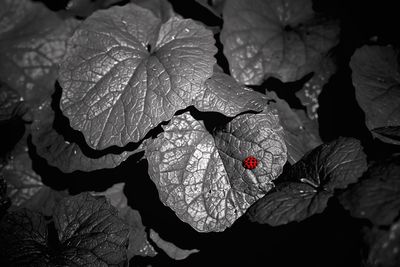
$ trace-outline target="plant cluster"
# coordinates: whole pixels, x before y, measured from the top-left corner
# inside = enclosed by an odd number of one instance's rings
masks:
[[[310,0],[238,0],[188,1],[217,21],[213,25],[178,10],[185,5],[177,1],[157,0],[71,0],[56,12],[41,2],[0,0],[0,130],[10,135],[2,137],[0,161],[0,266],[137,266],[160,253],[178,262],[200,256],[203,249],[183,249],[164,239],[142,219],[150,194],[157,190],[159,199],[188,232],[209,237],[235,231],[235,226],[245,220],[245,225],[259,225],[261,230],[297,226],[328,213],[327,209],[335,203],[343,216],[363,226],[366,248],[360,248],[360,261],[366,266],[397,266],[400,262],[400,85],[399,48],[370,39],[353,50],[346,65],[350,69],[352,86],[358,104],[365,117],[364,136],[340,134],[331,138],[321,138],[322,125],[328,122],[319,116],[324,107],[320,100],[327,86],[340,71],[341,62],[334,51],[342,44],[339,18],[323,12]],[[153,181],[148,188],[131,180]],[[127,189],[129,183],[137,183],[134,194]]]

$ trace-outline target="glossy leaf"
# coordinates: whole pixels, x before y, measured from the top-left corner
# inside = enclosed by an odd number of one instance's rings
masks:
[[[254,111],[261,112],[268,103],[268,99],[262,94],[242,86],[235,81],[232,77],[221,72],[214,72],[213,76],[207,80],[204,85],[204,89],[195,99],[194,105],[198,110],[207,112],[212,111],[218,112],[224,114],[225,116],[232,117],[247,111]]]
[[[376,163],[370,167],[368,171],[361,181],[351,187],[341,195],[340,199],[345,208],[349,210],[352,216],[359,218],[367,218],[377,225],[389,225],[398,217],[400,209],[400,178],[400,156],[395,156],[395,157]]]
[[[322,143],[322,142],[319,136],[317,121],[309,119],[303,110],[299,110],[291,109],[286,101],[276,96],[275,92],[266,92],[267,97],[275,101],[270,101],[269,107],[277,110],[281,124],[284,130],[284,138],[288,152],[288,161],[292,164],[296,163],[299,160],[307,153]]]
[[[224,53],[228,59],[232,76],[241,83],[249,85],[260,85],[264,79],[270,76],[278,78],[284,82],[294,81],[315,70],[320,61],[331,48],[337,44],[338,40],[339,28],[337,22],[317,19],[312,9],[312,0],[286,0],[282,1],[270,0],[227,0],[223,10],[224,25],[221,34],[221,40],[224,46]]]
[[[366,157],[358,140],[351,138],[340,138],[330,143],[324,144],[316,148],[305,156],[298,162],[292,166],[282,179],[290,182],[286,182],[278,185],[276,189],[268,193],[261,199],[254,204],[249,210],[249,216],[251,220],[264,224],[269,224],[273,226],[285,224],[294,221],[301,221],[316,213],[320,213],[326,208],[328,200],[333,194],[335,189],[341,189],[346,188],[348,184],[356,182],[367,168]]]
[[[363,46],[355,51],[351,59],[350,64],[352,71],[352,78],[353,84],[356,90],[356,97],[360,107],[364,110],[366,117],[366,122],[367,126],[372,132],[375,136],[380,137],[380,134],[374,134],[374,129],[383,127],[400,126],[400,77],[398,56],[400,51],[391,47],[375,46]]]
[[[324,191],[318,192],[317,189],[307,184],[295,182],[296,183],[287,183],[278,185],[274,191],[265,196],[249,209],[249,215],[251,220],[260,223],[267,223],[272,226],[282,225],[294,221],[301,221],[314,214],[323,212],[331,195],[330,193]]]
[[[55,13],[49,10],[41,3],[36,3],[26,0],[17,1],[3,0],[0,3],[2,7],[0,23],[2,30],[0,30],[0,79],[7,83],[11,87],[19,92],[23,99],[31,103],[37,103],[44,94],[46,96],[51,94],[57,77],[58,63],[60,63],[64,55],[66,47],[66,41],[70,36],[78,23],[76,20],[71,19],[64,21],[59,18]]]
[[[205,128],[202,122],[196,120],[188,113],[174,117],[157,138],[149,142],[146,151],[146,157],[149,163],[149,175],[157,187],[161,201],[175,211],[178,217],[198,231],[202,232],[221,231],[228,227],[245,212],[248,207],[272,187],[272,182],[281,172],[286,159],[286,148],[281,136],[281,129],[276,115],[267,112],[258,114],[247,114],[237,117],[224,128],[218,131],[214,138]],[[259,160],[259,167],[253,170],[247,170],[242,165],[242,160],[249,155],[255,155]]]
[[[69,42],[67,55],[61,67],[59,80],[63,90],[61,101],[61,110],[68,117],[73,128],[82,131],[88,144],[93,148],[103,149],[112,145],[123,146],[130,142],[138,142],[154,127],[163,121],[170,119],[176,111],[191,105],[194,98],[201,92],[203,83],[211,76],[215,60],[213,56],[216,51],[212,34],[209,30],[189,19],[172,18],[164,24],[149,11],[132,4],[121,7],[114,7],[96,12],[82,23]]]
[[[34,114],[34,120],[31,126],[32,132],[32,141],[36,148],[37,154],[45,159],[49,165],[57,167],[63,172],[69,173],[78,170],[89,172],[100,169],[113,168],[117,166],[128,158],[135,151],[125,151],[120,154],[107,154],[98,158],[91,158],[85,155],[79,146],[75,143],[71,143],[65,140],[63,136],[56,131],[53,127],[54,116],[54,112],[51,107],[51,99],[48,98],[31,112]]]

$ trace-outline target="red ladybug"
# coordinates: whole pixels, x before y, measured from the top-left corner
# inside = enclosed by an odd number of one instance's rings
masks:
[[[251,156],[248,157],[243,160],[243,167],[247,169],[252,170],[256,168],[258,163],[258,161],[255,157]]]

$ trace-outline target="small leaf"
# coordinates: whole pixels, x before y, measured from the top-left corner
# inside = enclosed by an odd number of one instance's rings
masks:
[[[253,85],[259,85],[266,77],[273,76],[284,82],[294,81],[317,69],[319,62],[331,48],[337,44],[339,32],[338,22],[332,21],[317,19],[312,9],[312,0],[286,0],[282,1],[266,0],[230,0],[225,3],[223,11],[224,23],[221,35],[221,40],[224,46],[224,53],[228,59],[232,76],[242,84]]]
[[[60,83],[63,88],[61,103],[61,110],[70,120],[71,125],[74,129],[82,131],[89,146],[96,149],[103,149],[112,145],[123,146],[130,142],[138,142],[154,127],[163,121],[169,120],[175,112],[192,104],[193,99],[201,92],[203,84],[213,74],[213,66],[216,61],[213,56],[216,52],[212,32],[189,19],[172,18],[163,24],[152,12],[132,4],[121,7],[118,6],[96,12],[82,23],[69,41],[67,55],[60,68]]]
[[[394,126],[400,126],[400,78],[398,57],[400,51],[391,47],[375,46],[364,46],[356,50],[350,61],[350,66],[352,70],[352,76],[353,84],[356,90],[356,97],[360,107],[364,110],[366,117],[366,123],[368,128],[372,131],[375,136],[379,138],[380,134],[374,134],[374,130],[378,128]]]
[[[135,151],[126,151],[119,154],[107,154],[98,158],[91,158],[85,155],[79,146],[75,143],[71,143],[65,140],[63,136],[56,131],[53,127],[53,123],[55,115],[51,107],[51,99],[47,97],[39,106],[32,109],[34,120],[31,126],[32,136],[32,141],[36,148],[38,155],[46,159],[47,163],[58,168],[63,172],[69,173],[78,170],[89,172],[100,169],[113,168],[117,166],[124,161],[131,155],[135,153]]]
[[[352,216],[359,218],[367,218],[377,225],[390,225],[399,214],[400,206],[400,178],[400,156],[394,156],[392,158],[373,164],[360,182],[351,187],[341,195],[340,200],[344,207],[350,211]]]
[[[166,205],[173,209],[179,218],[200,232],[221,231],[228,227],[245,212],[248,207],[272,187],[272,182],[281,172],[286,159],[286,148],[282,139],[277,116],[271,113],[249,114],[242,115],[236,118],[225,127],[217,132],[214,138],[205,128],[202,122],[195,120],[188,112],[173,118],[156,139],[150,141],[146,149],[146,157],[149,163],[149,175],[157,187],[161,201]],[[248,170],[243,167],[242,160],[249,155],[253,155],[259,159],[258,167],[252,170]]]
[[[266,92],[267,97],[273,100],[269,105],[269,107],[277,110],[281,124],[284,130],[284,137],[288,152],[288,161],[292,164],[296,163],[299,160],[307,153],[322,143],[322,142],[319,136],[318,125],[316,121],[308,118],[303,110],[299,110],[291,109],[287,102],[276,95],[275,92],[270,92]]]
[[[296,96],[300,99],[301,103],[307,108],[307,113],[308,117],[312,120],[317,120],[318,116],[317,110],[318,112],[319,103],[318,98],[325,84],[328,83],[329,79],[336,71],[336,67],[331,58],[323,58],[319,64],[318,68],[315,69],[313,75],[311,79],[305,83],[302,89],[296,92]]]
[[[227,116],[232,117],[247,111],[256,111],[261,112],[268,103],[268,99],[262,94],[242,86],[235,81],[232,77],[221,72],[214,72],[213,76],[206,80],[203,91],[195,99],[194,105],[198,110],[208,112],[212,111],[221,113]]]
[[[189,256],[194,253],[198,253],[199,251],[198,249],[194,249],[188,250],[182,249],[176,246],[172,243],[164,240],[159,236],[159,234],[152,229],[150,229],[150,237],[154,243],[156,243],[158,247],[162,249],[170,258],[177,260],[181,260],[185,259]]]
[[[248,214],[251,220],[264,224],[269,224],[273,226],[285,224],[292,221],[301,221],[314,214],[320,213],[326,208],[328,200],[333,194],[335,189],[341,189],[346,188],[348,184],[353,183],[358,179],[367,168],[366,157],[358,140],[351,138],[340,138],[332,142],[319,146],[305,156],[291,168],[288,172],[282,179],[287,181],[290,180],[294,182],[286,182],[278,185],[276,189],[268,193],[251,207]]]
[[[20,95],[16,91],[12,89],[8,86],[0,81],[0,125],[5,122],[19,116],[23,116],[26,112],[27,108],[22,100]]]
[[[63,21],[53,12],[49,10],[41,3],[37,3],[26,0],[17,1],[18,3],[8,0],[2,0],[2,15],[0,21],[1,28],[0,33],[0,78],[19,93],[24,99],[30,103],[37,103],[44,94],[46,96],[51,94],[57,77],[58,63],[60,63],[64,55],[66,47],[66,41],[70,36],[77,25],[79,21],[72,19]]]

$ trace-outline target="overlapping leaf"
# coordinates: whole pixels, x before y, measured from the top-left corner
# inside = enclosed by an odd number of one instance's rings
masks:
[[[18,1],[2,0],[0,4],[2,7],[0,23],[1,27],[0,34],[0,78],[19,93],[27,102],[34,103],[40,100],[41,96],[51,94],[57,76],[58,64],[64,55],[66,47],[66,41],[72,33],[78,22],[71,19],[64,21],[57,17],[55,13],[47,9],[43,4],[25,0]]]
[[[356,182],[367,168],[366,157],[358,140],[351,138],[340,138],[332,142],[319,146],[305,156],[290,169],[283,179],[294,181],[278,185],[273,192],[269,193],[253,205],[249,210],[249,215],[251,220],[261,223],[266,223],[274,226],[284,224],[293,221],[300,221],[316,213],[321,213],[326,207],[329,199],[337,188],[341,189],[346,188],[348,184]]]
[[[274,102],[271,101],[269,107],[277,110],[281,124],[284,130],[284,138],[288,152],[288,161],[293,164],[299,160],[307,153],[322,143],[319,135],[317,122],[308,118],[303,110],[295,110],[291,109],[287,102],[281,99],[273,92],[266,92],[267,97],[274,100]]]
[[[3,266],[46,266],[49,264],[51,257],[48,250],[42,249],[47,247],[48,232],[44,218],[41,214],[25,209],[23,209],[16,212],[9,213],[4,216],[0,222],[0,264]]]
[[[185,259],[189,256],[194,253],[198,253],[200,251],[197,249],[192,249],[190,250],[182,249],[176,246],[172,243],[164,240],[159,236],[159,234],[152,229],[150,229],[150,237],[152,241],[156,243],[158,247],[162,249],[170,258],[177,260],[181,260]]]
[[[32,161],[28,153],[28,148],[26,142],[26,137],[19,142],[11,153],[10,158],[7,163],[3,168],[1,172],[7,183],[7,193],[11,200],[13,206],[18,207],[23,206],[31,200],[35,195],[40,193],[40,191],[46,187],[42,182],[41,178],[32,168]]]
[[[0,82],[0,125],[4,122],[5,122],[17,116],[21,116],[26,112],[26,108],[25,105],[22,100],[20,95],[16,91],[12,89],[4,83]]]
[[[133,3],[144,8],[148,9],[153,12],[154,15],[160,19],[164,23],[170,19],[171,18],[175,16],[175,13],[172,6],[168,0],[131,0],[131,3]]]
[[[275,114],[267,112],[258,114],[245,114],[236,118],[213,136],[206,130],[202,122],[196,120],[188,113],[174,117],[157,138],[150,141],[146,149],[146,156],[149,163],[149,175],[158,188],[160,198],[163,203],[173,209],[179,218],[188,223],[199,232],[222,231],[240,217],[253,202],[259,198],[273,186],[272,182],[281,172],[286,159],[286,149],[282,136],[282,129]],[[258,158],[258,167],[252,170],[243,168],[242,161],[249,156],[254,156]]]
[[[126,266],[127,261],[126,252],[128,233],[128,227],[117,217],[117,210],[108,203],[104,197],[95,198],[86,193],[65,198],[58,204],[53,215],[54,222],[48,223],[42,214],[23,209],[9,213],[0,221],[0,262],[5,266],[83,266],[87,265],[96,266]]]
[[[198,110],[207,112],[210,111],[220,112],[226,116],[232,117],[247,111],[262,111],[268,103],[268,99],[262,94],[240,85],[230,76],[215,70],[213,76],[207,80],[206,80],[203,91],[195,98],[194,105]]]
[[[302,89],[296,92],[296,96],[300,99],[301,103],[307,108],[307,114],[310,119],[315,120],[319,117],[317,111],[318,111],[319,103],[318,98],[324,86],[329,80],[329,78],[333,75],[336,70],[336,67],[331,58],[326,58],[321,60],[318,67],[314,71],[314,73],[311,79],[305,83]]]
[[[7,186],[7,196],[11,201],[11,209],[25,208],[43,213],[44,215],[51,216],[54,207],[59,200],[68,195],[65,191],[57,191],[52,189],[44,184],[39,174],[34,171],[32,165],[32,161],[28,153],[27,140],[26,134],[10,154],[9,158],[5,165],[0,170],[0,175],[5,179]]]
[[[390,225],[398,217],[400,209],[400,156],[395,156],[395,157],[379,162],[378,162],[371,166],[365,176],[359,183],[354,185],[340,197],[341,203],[351,212],[352,216],[360,218],[367,218],[377,225]]]
[[[118,216],[118,211],[103,197],[94,198],[88,193],[83,193],[75,196],[63,199],[55,210],[53,217],[59,240],[62,245],[62,258],[67,266],[72,266],[87,265],[91,264],[95,265],[120,266],[125,266],[127,258],[126,249],[128,245],[129,228]]]
[[[232,76],[241,83],[251,85],[261,84],[265,77],[274,76],[285,82],[297,80],[306,74],[315,70],[324,54],[338,42],[339,28],[337,22],[315,19],[311,0],[286,0],[282,1],[270,0],[227,0],[223,10],[224,24],[221,34],[221,40],[224,45],[224,53],[228,59]]]
[[[98,11],[85,20],[70,40],[66,59],[61,66],[59,81],[64,89],[61,100],[61,110],[69,118],[72,127],[83,132],[86,140],[92,148],[102,149],[112,145],[123,146],[130,142],[137,142],[145,136],[149,130],[163,121],[169,120],[176,111],[191,105],[193,99],[201,92],[203,84],[211,75],[215,61],[213,57],[216,51],[212,34],[209,30],[191,20],[172,18],[163,24],[150,11],[131,4],[120,7],[114,7],[107,10]]]
[[[375,46],[363,46],[355,52],[351,59],[350,64],[352,71],[352,78],[356,91],[356,97],[359,104],[366,114],[366,123],[368,128],[374,133],[374,129],[378,128],[394,126],[400,126],[400,88],[399,55],[399,51],[391,47]],[[392,142],[397,144],[400,142],[394,139]],[[380,137],[379,133],[375,136]]]
[[[112,168],[117,166],[135,152],[133,151],[125,151],[120,154],[107,154],[98,158],[91,158],[85,155],[77,144],[66,141],[63,136],[58,133],[53,127],[54,116],[54,112],[51,107],[51,99],[47,98],[37,107],[33,110],[34,120],[31,126],[32,132],[32,143],[36,146],[36,150],[39,155],[47,160],[48,164],[54,166],[67,173],[78,170],[85,171],[90,171],[107,168]]]
[[[139,212],[133,209],[128,206],[128,201],[123,191],[124,187],[124,183],[120,183],[114,185],[110,188],[103,192],[97,193],[91,193],[96,196],[103,195],[110,201],[111,205],[118,209],[118,213],[120,218],[129,226],[129,245],[127,251],[128,259],[131,259],[134,255],[149,256],[155,256],[157,253],[148,241],[144,226],[143,226],[141,217]]]

